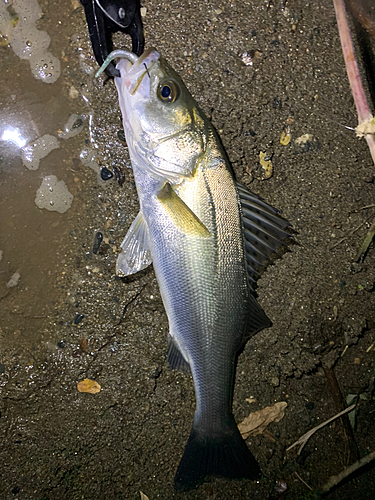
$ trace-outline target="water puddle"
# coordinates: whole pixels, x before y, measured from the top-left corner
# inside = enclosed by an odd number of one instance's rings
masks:
[[[95,125],[91,102],[95,64],[86,33],[83,9],[75,3],[67,3],[71,10],[61,18],[52,5],[43,4],[43,11],[36,0],[0,0],[0,53],[2,70],[0,74],[0,201],[0,290],[1,308],[0,317],[3,328],[3,339],[11,340],[15,331],[23,341],[32,345],[40,341],[42,320],[50,317],[57,306],[66,300],[67,290],[60,282],[65,269],[75,258],[73,254],[78,246],[76,232],[89,229],[88,247],[96,228],[90,223],[93,215],[88,208],[94,189],[96,198],[105,187],[99,177],[98,144],[94,136]]]

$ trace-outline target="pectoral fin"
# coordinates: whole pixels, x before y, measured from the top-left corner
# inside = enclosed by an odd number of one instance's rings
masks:
[[[116,267],[116,274],[119,276],[127,276],[135,273],[145,268],[152,263],[151,254],[149,248],[149,238],[148,229],[144,220],[141,211],[139,213],[129,229],[121,245],[122,251],[117,260]]]
[[[179,230],[189,236],[205,238],[210,237],[211,235],[207,228],[195,214],[175,192],[170,184],[166,183],[162,189],[158,193],[157,197],[160,202],[168,214],[170,218]]]

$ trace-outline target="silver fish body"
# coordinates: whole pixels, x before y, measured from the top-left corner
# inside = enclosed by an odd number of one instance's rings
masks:
[[[251,335],[272,324],[254,298],[252,286],[254,276],[267,258],[279,247],[288,235],[284,230],[289,224],[278,216],[277,211],[235,182],[225,153],[211,124],[200,110],[179,77],[154,49],[139,58],[126,53],[117,65],[122,77],[115,79],[140,205],[140,212],[125,237],[117,264],[118,275],[126,275],[139,271],[152,262],[169,322],[169,346],[168,357],[171,368],[190,369],[193,377],[196,397],[196,410],[191,434],[175,478],[176,490],[192,489],[210,475],[234,478],[257,478],[260,472],[259,466],[240,435],[231,411],[236,360],[239,351]]]

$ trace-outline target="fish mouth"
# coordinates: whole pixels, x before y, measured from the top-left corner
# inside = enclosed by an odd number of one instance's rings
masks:
[[[124,57],[118,62],[116,67],[120,71],[122,82],[125,86],[130,94],[133,95],[140,89],[142,82],[146,75],[151,79],[150,71],[155,62],[159,60],[160,54],[154,49],[149,49],[134,62]]]
[[[122,80],[121,81],[131,95],[135,94],[140,86],[143,79],[147,74],[150,77],[149,71],[154,63],[160,58],[160,54],[156,50],[151,48],[144,52],[140,57],[126,49],[119,49],[110,53],[96,75],[97,78],[114,59],[119,59],[116,67],[120,72],[120,77],[115,77],[116,81]]]

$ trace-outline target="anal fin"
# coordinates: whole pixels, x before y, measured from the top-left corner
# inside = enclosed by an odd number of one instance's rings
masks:
[[[190,373],[190,366],[183,356],[181,352],[177,346],[172,336],[169,333],[168,338],[168,346],[167,359],[169,366],[171,370],[179,370],[185,373]]]

